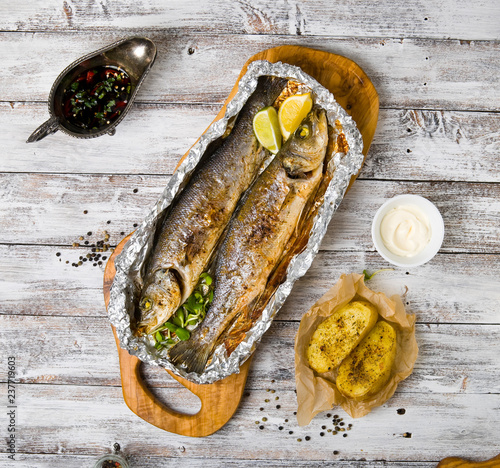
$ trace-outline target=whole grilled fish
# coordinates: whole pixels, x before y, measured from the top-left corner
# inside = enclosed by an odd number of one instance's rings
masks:
[[[223,231],[228,223],[242,193],[248,188],[255,178],[266,156],[266,152],[258,143],[253,131],[253,117],[261,109],[272,104],[280,94],[288,80],[278,78],[260,77],[257,87],[240,112],[232,131],[219,148],[212,154],[196,169],[188,184],[163,222],[159,236],[147,264],[143,289],[139,304],[140,318],[137,329],[138,334],[150,334],[163,324],[191,294],[207,265]]]
[[[315,191],[321,180],[328,139],[327,121],[325,111],[314,108],[245,195],[240,208],[233,217],[216,259],[214,298],[204,321],[192,334],[190,340],[177,343],[169,352],[170,360],[177,365],[184,365],[188,372],[202,373],[219,337],[239,314],[251,307],[265,289],[269,276],[278,262],[289,239],[296,228],[306,202]]]

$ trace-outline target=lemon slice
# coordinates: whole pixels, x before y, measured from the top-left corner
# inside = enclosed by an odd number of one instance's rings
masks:
[[[255,114],[253,121],[253,129],[259,142],[272,153],[276,154],[281,147],[282,138],[279,125],[277,112],[274,107],[270,106],[263,109]]]
[[[278,117],[281,133],[285,140],[296,130],[302,121],[307,115],[311,111],[313,103],[311,93],[293,95],[284,100],[279,109]]]

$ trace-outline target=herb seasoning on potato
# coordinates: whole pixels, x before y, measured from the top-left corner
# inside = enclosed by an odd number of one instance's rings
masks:
[[[327,372],[338,367],[341,363],[361,341],[374,326],[378,318],[378,313],[375,307],[370,303],[363,301],[352,301],[337,311],[330,317],[320,324],[314,333],[309,344],[307,351],[307,358],[312,369],[319,373]]]
[[[379,391],[386,384],[390,377],[396,354],[396,331],[390,324],[384,321],[379,321],[366,337],[342,363],[339,368],[336,384],[339,391],[346,396],[358,400],[362,400]]]

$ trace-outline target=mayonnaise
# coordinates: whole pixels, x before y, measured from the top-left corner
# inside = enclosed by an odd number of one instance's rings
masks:
[[[415,205],[401,205],[395,207],[384,216],[380,226],[380,233],[384,244],[387,249],[394,254],[403,257],[413,257],[423,250],[430,241],[431,237],[431,229],[429,220],[425,213]]]

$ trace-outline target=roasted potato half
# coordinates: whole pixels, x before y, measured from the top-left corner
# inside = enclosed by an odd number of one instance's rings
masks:
[[[378,320],[378,313],[375,307],[370,303],[363,301],[353,301],[348,304],[337,311],[330,317],[320,324],[313,334],[307,349],[307,358],[312,369],[319,373],[327,372],[339,366],[340,364],[368,333]]]
[[[358,400],[362,400],[377,392],[386,384],[390,377],[396,354],[397,337],[395,329],[388,323],[384,321],[379,321],[362,341],[342,363],[339,368],[336,383],[338,390],[346,396]]]

